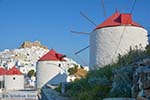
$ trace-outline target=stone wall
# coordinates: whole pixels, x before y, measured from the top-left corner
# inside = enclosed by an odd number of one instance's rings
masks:
[[[133,64],[134,71],[133,72],[133,81],[132,92],[132,96],[133,98],[137,98],[137,100],[148,100],[146,99],[150,100],[150,59],[144,59],[143,61]]]
[[[121,72],[125,71],[131,73],[131,77],[132,83],[131,81],[132,85],[131,83],[132,90],[131,88],[132,95],[132,98],[107,98],[102,100],[150,100],[150,59],[144,59],[141,61],[137,61],[139,62],[134,63],[130,66],[128,67],[131,67],[132,71],[126,70],[121,71]],[[126,67],[125,69],[130,69]],[[114,91],[112,92],[116,92],[118,91]],[[118,86],[117,88],[119,88]]]

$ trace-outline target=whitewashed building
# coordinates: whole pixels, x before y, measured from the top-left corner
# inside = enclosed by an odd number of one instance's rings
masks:
[[[38,60],[37,65],[36,73],[37,79],[37,87],[38,89],[43,87],[47,85],[57,85],[61,83],[62,82],[66,82],[67,75],[64,68],[65,65],[64,64],[65,60],[63,59],[64,55],[58,53],[53,49],[50,50],[50,51]]]
[[[4,84],[5,82],[4,86],[6,90],[23,90],[24,88],[24,75],[15,67],[13,67],[7,71],[4,76]]]
[[[132,16],[131,14],[119,13],[117,10],[113,15],[108,18],[102,23],[95,28],[90,34],[90,69],[93,69],[98,67],[102,67],[105,65],[110,64],[116,61],[119,53],[120,54],[123,55],[129,51],[130,47],[135,48],[135,46],[139,46],[144,48],[148,43],[147,30],[135,22],[133,21]]]

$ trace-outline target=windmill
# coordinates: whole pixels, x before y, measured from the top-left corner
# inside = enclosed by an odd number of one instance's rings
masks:
[[[148,44],[147,31],[140,25],[133,21],[132,17],[132,13],[118,13],[120,12],[116,11],[113,15],[107,18],[104,22],[97,26],[96,24],[96,28],[93,31],[89,33],[90,41],[90,45],[80,50],[75,53],[76,55],[80,53],[86,49],[90,47],[90,69],[92,69],[99,68],[117,61],[118,55],[119,54],[123,55],[127,53],[126,51],[129,51],[130,47],[132,47],[134,48],[135,46],[142,45],[142,47],[144,47]],[[84,17],[90,22],[94,25],[89,18],[82,13],[83,18]],[[131,12],[132,12],[135,4],[135,1],[134,3],[131,10]]]

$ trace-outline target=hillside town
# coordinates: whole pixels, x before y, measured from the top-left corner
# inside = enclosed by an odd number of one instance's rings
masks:
[[[59,85],[60,83],[65,82],[70,82],[75,80],[75,79],[80,77],[79,75],[75,75],[69,74],[68,69],[77,66],[80,68],[80,66],[78,63],[71,59],[66,57],[66,55],[63,55],[58,53],[53,49],[49,50],[46,46],[42,46],[42,44],[38,41],[32,42],[26,41],[17,49],[10,50],[6,49],[5,50],[0,52],[0,58],[1,60],[0,65],[1,63],[0,72],[0,78],[1,76],[0,85],[0,89],[1,93],[6,92],[4,93],[8,92],[12,95],[10,92],[11,91],[13,90],[14,91],[20,90],[25,91],[27,90],[36,91],[36,87],[37,88],[41,89],[42,87],[47,85],[51,87],[52,88]],[[33,92],[34,96],[33,97],[37,98],[37,92]],[[88,67],[85,67],[85,71],[88,71]],[[49,84],[46,82],[50,81],[50,83]],[[11,95],[7,96],[4,97],[10,96]],[[18,94],[19,96],[19,91]]]

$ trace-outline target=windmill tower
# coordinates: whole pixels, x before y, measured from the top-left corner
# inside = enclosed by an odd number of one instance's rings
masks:
[[[118,56],[118,54],[124,55],[128,50],[129,52],[130,47],[133,47],[141,45],[144,48],[148,43],[147,32],[148,31],[132,20],[132,15],[130,14],[123,13],[119,13],[117,10],[113,15],[108,18],[102,23],[95,28],[90,34],[90,69],[94,69],[96,67],[102,67],[105,65],[110,64],[116,61]],[[121,38],[121,42],[120,40]],[[118,45],[119,43],[119,47]]]
[[[52,85],[57,85],[63,82],[66,82],[67,76],[67,75],[62,68],[63,67],[63,63],[67,62],[66,61],[63,57],[65,56],[63,55],[58,53],[53,49],[50,50],[50,51],[38,60],[37,65],[37,88],[40,89],[44,87],[49,84]]]

